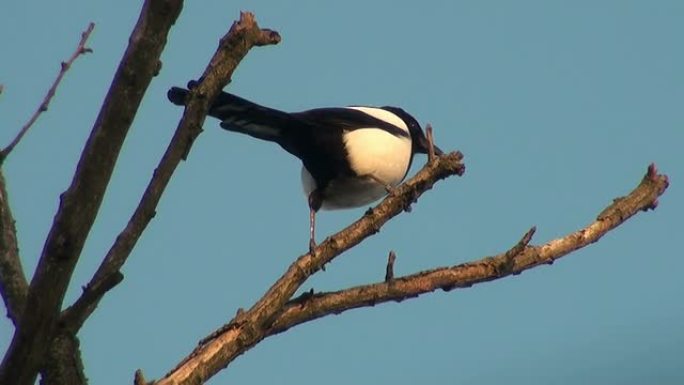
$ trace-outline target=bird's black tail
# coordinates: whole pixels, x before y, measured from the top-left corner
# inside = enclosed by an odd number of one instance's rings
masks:
[[[229,93],[221,92],[217,97],[210,108],[208,114],[222,121],[220,125],[224,129],[249,135],[259,139],[277,142],[283,145],[284,131],[296,125],[292,116],[285,112],[265,107]],[[167,94],[169,100],[175,104],[185,106],[189,92],[186,88],[172,87]],[[187,85],[192,89],[197,83],[191,82]]]
[[[167,98],[174,104],[180,106],[185,106],[187,97],[190,92],[186,89],[178,87],[171,87],[167,93]]]

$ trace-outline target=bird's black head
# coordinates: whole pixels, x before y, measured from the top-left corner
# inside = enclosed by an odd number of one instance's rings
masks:
[[[424,133],[416,119],[401,108],[389,106],[380,107],[396,115],[404,121],[408,127],[412,142],[412,149],[413,153],[420,153],[427,154],[429,151],[429,143]],[[442,155],[443,151],[433,144],[434,150],[436,155]]]

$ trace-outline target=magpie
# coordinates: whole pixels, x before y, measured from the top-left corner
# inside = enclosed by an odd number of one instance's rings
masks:
[[[246,134],[255,138],[276,143],[286,151],[302,160],[301,179],[310,211],[309,249],[312,254],[315,247],[315,214],[321,209],[333,210],[359,207],[370,204],[387,194],[405,178],[416,153],[428,154],[430,145],[417,120],[401,108],[389,106],[377,107],[359,106],[320,108],[290,113],[263,106],[226,92],[221,92],[209,108],[208,115],[221,120],[220,126],[229,131]],[[189,90],[172,86],[167,95],[169,100],[176,105],[185,106]],[[438,147],[433,146],[435,154],[439,155],[443,153]],[[187,87],[194,88],[198,83],[192,80]]]

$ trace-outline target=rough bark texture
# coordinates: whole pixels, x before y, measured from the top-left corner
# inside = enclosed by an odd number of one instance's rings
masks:
[[[153,216],[156,206],[176,167],[187,155],[194,140],[199,134],[211,100],[225,87],[237,65],[252,47],[279,43],[280,37],[276,32],[259,28],[251,13],[244,13],[221,41],[219,49],[206,70],[198,87],[193,90],[183,117],[138,206],[126,227],[119,235],[83,294],[72,306],[60,313],[63,297],[79,255],[97,213],[122,144],[147,86],[160,67],[159,58],[169,30],[182,9],[181,0],[149,0],[144,4],[140,17],[103,106],[84,149],[71,185],[61,197],[61,203],[30,287],[22,271],[16,245],[16,236],[1,173],[0,178],[0,227],[2,238],[0,242],[0,286],[11,318],[17,325],[14,338],[0,368],[0,383],[32,384],[42,364],[43,383],[58,384],[85,384],[87,380],[83,372],[76,334],[93,311],[104,294],[123,279],[120,269]],[[22,315],[23,306],[31,310]],[[18,139],[6,148],[12,149]]]
[[[159,68],[159,58],[166,41],[167,33],[179,14],[182,6],[182,0],[147,0],[143,6],[143,11],[131,36],[129,44],[83,151],[70,187],[61,196],[60,204],[28,291],[26,306],[9,348],[0,367],[0,384],[29,385],[33,384],[54,331],[65,292],[85,241],[98,211],[124,139],[133,120],[146,89]]]
[[[84,368],[81,356],[80,343],[77,337],[73,334],[69,332],[59,333],[52,340],[47,350],[45,360],[41,370],[41,385],[57,385],[61,384],[78,385],[87,383],[87,379],[84,372]]]
[[[28,284],[22,266],[19,254],[15,224],[9,205],[9,199],[2,170],[0,168],[0,289],[7,311],[8,316],[16,326],[18,323],[24,308],[28,289]]]

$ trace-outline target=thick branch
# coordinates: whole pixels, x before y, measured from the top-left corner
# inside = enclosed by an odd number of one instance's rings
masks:
[[[81,33],[81,38],[76,49],[68,60],[62,63],[57,77],[51,86],[38,108],[20,130],[18,134],[10,144],[0,152],[0,165],[13,149],[20,141],[29,129],[43,112],[47,111],[50,102],[54,96],[57,88],[59,85],[62,79],[73,63],[79,56],[93,51],[85,46],[86,42],[93,30],[95,25],[91,21],[85,31]]]
[[[46,353],[46,358],[41,373],[40,385],[87,385],[88,382],[84,372],[84,368],[81,356],[80,343],[77,337],[73,334],[69,332],[58,332],[56,336],[52,339],[49,347]]]
[[[53,332],[65,292],[82,249],[96,216],[126,134],[134,118],[145,91],[159,68],[159,60],[169,29],[176,19],[182,7],[182,0],[147,0],[144,4],[138,22],[129,39],[129,44],[83,151],[70,187],[61,197],[60,205],[29,288],[26,305],[32,311],[24,313],[0,368],[0,384],[32,385]]]
[[[654,166],[651,166],[639,185],[628,195],[617,199],[597,217],[595,221],[586,227],[562,237],[538,246],[529,245],[534,229],[527,233],[520,242],[507,251],[495,256],[451,267],[445,267],[406,276],[389,281],[355,287],[336,292],[309,294],[289,302],[268,331],[267,336],[280,333],[296,325],[332,314],[338,314],[348,310],[391,301],[398,302],[440,289],[447,291],[457,288],[462,288],[520,273],[543,264],[551,264],[556,260],[576,250],[598,241],[601,237],[639,212],[655,208],[659,196],[663,194],[668,186],[667,176],[657,174]]]
[[[192,91],[182,118],[167,149],[155,171],[139,204],[124,230],[119,235],[92,279],[85,288],[83,294],[75,303],[63,313],[62,319],[66,327],[76,331],[93,311],[106,291],[120,281],[113,277],[121,276],[119,270],[125,262],[142,233],[155,214],[156,207],[173,173],[181,160],[186,157],[195,139],[201,132],[201,127],[207,113],[210,103],[229,81],[234,70],[252,47],[278,43],[281,37],[274,31],[259,28],[251,13],[242,13],[239,21],[234,23],[228,33],[223,37],[215,54],[205,71],[198,87]],[[113,280],[117,280],[114,285],[106,285]]]
[[[290,266],[286,272],[250,310],[240,314],[229,324],[212,335],[176,368],[155,384],[160,385],[174,385],[203,383],[241,354],[267,336],[267,332],[287,301],[309,276],[322,268],[324,264],[378,231],[383,224],[406,209],[421,195],[428,190],[438,181],[453,175],[462,175],[465,169],[461,162],[462,155],[456,152],[435,158],[435,161],[427,164],[411,179],[398,187],[376,207],[370,210],[360,219],[345,229],[327,239],[315,249],[314,255],[308,254],[301,256]]]
[[[353,247],[369,236],[377,233],[384,224],[392,218],[408,208],[426,191],[430,189],[438,181],[454,175],[462,175],[465,171],[465,167],[461,161],[463,157],[459,151],[438,157],[434,161],[427,164],[412,178],[405,183],[399,186],[377,206],[370,210],[360,219],[341,231],[333,235],[327,239],[315,249],[313,254],[306,254],[300,257],[289,267],[287,271],[254,306],[249,312],[254,313],[259,321],[256,325],[270,324],[276,312],[296,291],[309,276],[318,271],[326,264],[345,251]]]
[[[28,289],[28,284],[24,273],[19,255],[17,237],[16,233],[15,222],[10,209],[9,200],[6,188],[4,176],[0,168],[0,290],[7,309],[8,316],[16,326],[18,323],[24,308]]]

